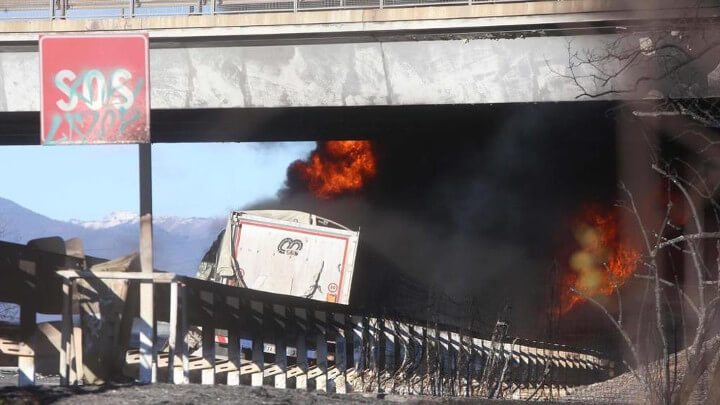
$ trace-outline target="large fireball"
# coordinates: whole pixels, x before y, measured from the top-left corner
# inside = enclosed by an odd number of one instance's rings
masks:
[[[311,154],[307,161],[297,161],[291,166],[291,170],[295,171],[306,184],[309,191],[318,198],[325,199],[330,199],[346,193],[360,190],[376,173],[376,159],[369,141],[362,140],[358,141],[332,141],[318,142],[318,147]]]

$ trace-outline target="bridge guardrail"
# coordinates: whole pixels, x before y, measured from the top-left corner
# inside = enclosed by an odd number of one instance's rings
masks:
[[[473,331],[361,312],[338,304],[310,302],[303,299],[237,288],[162,272],[151,273],[67,270],[57,272],[63,279],[63,319],[60,361],[60,373],[63,385],[83,382],[83,349],[86,345],[83,330],[94,327],[83,314],[80,304],[104,299],[100,295],[84,294],[79,282],[103,279],[153,281],[158,319],[169,319],[169,345],[153,343],[156,381],[164,380],[178,385],[193,381],[210,384],[269,386],[340,393],[359,392],[529,399],[544,399],[563,395],[576,387],[607,379],[613,371],[612,363],[600,356],[573,350],[566,346],[538,342],[527,344],[516,338],[501,336],[486,340]],[[134,374],[133,368],[142,364],[139,350],[131,349],[124,354],[126,375]],[[215,352],[219,329],[227,331],[227,354]],[[189,343],[198,338],[194,346],[203,347],[198,353]]]
[[[57,369],[64,384],[78,383],[123,368],[127,376],[138,375],[140,352],[131,348],[132,320],[138,304],[137,283],[153,281],[156,328],[167,324],[167,332],[154,344],[156,381],[222,383],[346,392],[377,392],[487,397],[488,389],[499,390],[501,396],[540,399],[559,396],[579,386],[607,379],[615,373],[612,361],[596,351],[494,334],[489,340],[484,332],[429,321],[423,316],[413,319],[354,307],[240,288],[163,272],[147,273],[133,272],[133,255],[111,263],[94,257],[77,258],[0,241],[0,267],[4,281],[0,286],[0,301],[20,304],[20,324],[16,329],[0,331],[0,352],[17,357],[20,385],[35,385],[36,365]],[[62,314],[62,325],[37,324],[35,313]],[[228,346],[216,352],[216,342]],[[38,342],[57,342],[45,347]],[[96,265],[94,272],[82,270]]]
[[[17,20],[53,20],[76,19],[121,18],[140,18],[144,17],[210,15],[267,12],[294,12],[316,10],[349,9],[377,9],[401,7],[412,7],[442,5],[467,5],[489,3],[532,1],[536,0],[0,0],[0,21]]]

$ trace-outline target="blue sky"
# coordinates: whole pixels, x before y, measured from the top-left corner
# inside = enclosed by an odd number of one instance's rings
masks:
[[[87,220],[101,219],[113,211],[138,211],[138,147],[134,145],[93,145],[89,146],[13,146],[0,148],[0,173],[7,173],[2,178],[0,195],[36,212],[60,220],[76,219]],[[315,142],[295,142],[273,143],[221,143],[153,144],[153,209],[156,216],[224,216],[231,208],[237,208],[260,199],[274,196],[284,182],[288,165],[295,160],[305,158],[315,146]]]

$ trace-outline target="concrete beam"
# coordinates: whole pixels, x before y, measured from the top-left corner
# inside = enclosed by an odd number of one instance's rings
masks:
[[[479,39],[265,46],[241,46],[151,49],[152,109],[182,109],[280,107],[384,106],[435,104],[473,104],[575,101],[580,91],[571,80],[561,75],[567,69],[568,43],[575,49],[594,49],[616,39],[616,35],[582,35],[561,37],[536,37],[509,39]],[[34,52],[1,52],[0,57],[0,112],[38,111],[39,107],[39,72],[38,55]],[[720,70],[715,55],[709,55],[692,78],[700,77],[706,96],[720,96]],[[634,75],[630,72],[607,85],[620,87],[634,81]],[[609,94],[603,99],[638,99],[648,94]]]

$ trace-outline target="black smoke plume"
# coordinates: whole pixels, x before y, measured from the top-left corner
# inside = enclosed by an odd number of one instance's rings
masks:
[[[506,304],[512,306],[511,318],[513,333],[525,337],[541,337],[545,330],[552,279],[549,268],[560,245],[566,242],[572,213],[583,203],[600,201],[612,204],[616,189],[616,172],[614,122],[604,115],[608,105],[531,105],[484,109],[462,125],[463,131],[443,132],[442,117],[438,117],[437,132],[430,134],[398,134],[379,132],[371,139],[377,160],[377,176],[361,191],[329,200],[318,199],[309,193],[301,177],[290,167],[285,188],[276,199],[255,204],[254,208],[303,210],[323,216],[360,231],[360,242],[350,305],[418,318],[439,317],[441,321],[468,327],[472,312],[476,327],[488,330]],[[341,138],[352,139],[352,128],[348,128]],[[466,303],[471,300],[476,310],[471,312]]]

